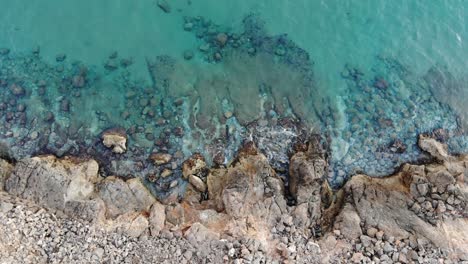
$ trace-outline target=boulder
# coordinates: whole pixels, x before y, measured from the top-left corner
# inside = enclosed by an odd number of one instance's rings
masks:
[[[185,232],[185,236],[189,243],[190,243],[194,246],[198,247],[199,246],[210,242],[211,241],[215,241],[220,239],[220,234],[209,229],[199,223],[195,223]]]
[[[112,149],[113,152],[119,154],[125,153],[127,149],[126,145],[127,141],[127,136],[125,130],[121,129],[110,129],[104,132],[103,132],[102,136],[103,144],[108,148]]]
[[[94,185],[101,180],[98,174],[98,165],[96,161],[92,160],[80,160],[66,157],[61,160],[53,156],[41,156],[20,160],[16,165],[12,172],[11,176],[7,179],[5,186],[6,191],[13,195],[23,198],[31,200],[41,205],[51,208],[65,210],[67,201],[79,201],[91,199],[95,190]]]
[[[427,152],[433,157],[439,160],[443,161],[449,158],[448,149],[447,150],[447,145],[441,143],[435,139],[424,135],[420,135],[418,140],[418,144],[421,149]]]
[[[186,179],[191,175],[196,175],[200,173],[204,170],[206,169],[206,163],[204,157],[200,154],[197,153],[193,155],[183,163],[182,168],[183,177]]]
[[[3,191],[6,180],[8,179],[10,175],[13,170],[13,165],[2,159],[0,159],[0,191]]]
[[[149,223],[150,232],[152,236],[157,236],[164,227],[166,219],[165,206],[159,203],[160,202],[155,202],[152,206],[150,210]]]
[[[125,213],[131,212],[148,210],[151,205],[155,202],[155,199],[143,185],[140,181],[140,179],[133,179],[126,182],[119,178],[112,176],[108,177],[99,184],[99,197],[103,200],[106,205],[106,216],[113,219]]]
[[[109,232],[113,232],[117,231],[129,236],[136,238],[140,237],[148,228],[149,224],[148,220],[146,216],[140,213],[136,212],[128,212],[117,217],[116,219],[107,221],[103,226]]]
[[[363,234],[360,225],[361,220],[358,214],[354,208],[350,204],[346,204],[343,208],[337,217],[334,228],[340,231],[342,235],[346,238],[350,240],[357,239]]]
[[[206,190],[206,184],[198,177],[194,175],[190,175],[189,177],[189,181],[197,190],[201,192],[205,192]]]

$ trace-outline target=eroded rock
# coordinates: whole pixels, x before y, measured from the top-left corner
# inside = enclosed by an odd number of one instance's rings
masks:
[[[111,129],[104,132],[103,132],[102,136],[103,144],[108,148],[112,149],[113,152],[119,154],[126,152],[127,148],[126,143],[127,145],[127,136],[124,130],[122,129]]]

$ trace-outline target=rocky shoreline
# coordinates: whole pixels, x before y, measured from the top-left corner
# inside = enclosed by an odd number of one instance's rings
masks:
[[[466,183],[468,172],[468,156],[451,156],[444,144],[431,137],[420,135],[418,145],[433,158],[431,163],[414,165],[405,163],[395,175],[376,179],[365,175],[355,175],[340,190],[331,190],[326,179],[328,162],[319,143],[313,140],[295,147],[295,154],[289,159],[289,185],[275,171],[267,158],[252,141],[245,141],[235,159],[226,166],[208,167],[200,156],[194,155],[182,164],[182,174],[188,185],[184,195],[175,194],[160,200],[154,197],[140,178],[124,179],[113,176],[103,178],[99,174],[99,164],[94,160],[69,157],[40,156],[19,160],[15,164],[0,160],[1,199],[0,230],[4,235],[0,240],[0,259],[5,263],[143,263],[147,262],[170,263],[443,263],[468,263],[468,189]]]

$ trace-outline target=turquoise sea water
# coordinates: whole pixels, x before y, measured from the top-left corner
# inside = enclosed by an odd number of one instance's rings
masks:
[[[321,133],[330,150],[330,180],[338,186],[353,173],[364,172],[377,176],[389,174],[404,162],[425,158],[415,144],[419,133],[431,133],[448,142],[452,151],[461,152],[468,150],[465,134],[467,123],[468,22],[468,1],[455,1],[306,1],[260,0],[256,1],[166,0],[171,12],[164,12],[157,1],[102,0],[62,1],[1,0],[0,25],[1,71],[0,106],[2,126],[0,140],[11,148],[17,158],[50,151],[58,155],[86,153],[103,161],[107,174],[146,176],[159,173],[161,168],[152,166],[147,157],[154,152],[170,152],[180,162],[193,152],[202,152],[210,162],[218,153],[227,163],[242,139],[252,137],[262,144],[261,148],[272,158],[286,162],[286,144],[304,133]],[[112,127],[123,127],[129,135],[129,151],[123,155],[110,154],[99,142],[100,132]],[[176,170],[170,178],[156,181],[157,191],[168,191],[168,183],[181,177]],[[14,93],[12,86],[24,89],[22,93]],[[280,163],[276,167],[281,174],[284,163]]]

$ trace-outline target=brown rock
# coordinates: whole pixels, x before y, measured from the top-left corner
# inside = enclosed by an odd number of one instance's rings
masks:
[[[152,154],[151,154],[150,158],[154,163],[156,165],[161,165],[169,163],[171,161],[172,157],[170,154],[166,153],[154,153]]]
[[[447,149],[447,145],[443,144],[439,142],[433,138],[428,137],[421,134],[419,137],[418,144],[421,149],[429,153],[432,157],[436,158],[441,161],[445,160],[449,158],[448,150]]]
[[[206,184],[198,177],[194,175],[190,175],[188,179],[189,179],[189,181],[197,190],[201,192],[205,192],[207,187],[206,188]]]
[[[164,227],[164,226],[166,219],[165,206],[159,203],[160,202],[155,202],[152,206],[150,210],[149,223],[150,231],[152,236],[157,236]]]
[[[185,179],[186,179],[191,175],[195,175],[201,172],[206,169],[206,163],[204,157],[200,154],[197,153],[193,155],[183,163],[182,168],[182,172]]]
[[[4,160],[0,158],[0,191],[3,191],[4,189],[5,182],[11,174],[12,170],[13,172],[13,167],[11,164]]]
[[[114,153],[120,154],[125,152],[127,148],[126,145],[127,140],[127,136],[125,130],[121,129],[110,129],[104,132],[103,131],[102,137],[103,143],[107,148],[111,148]]]

